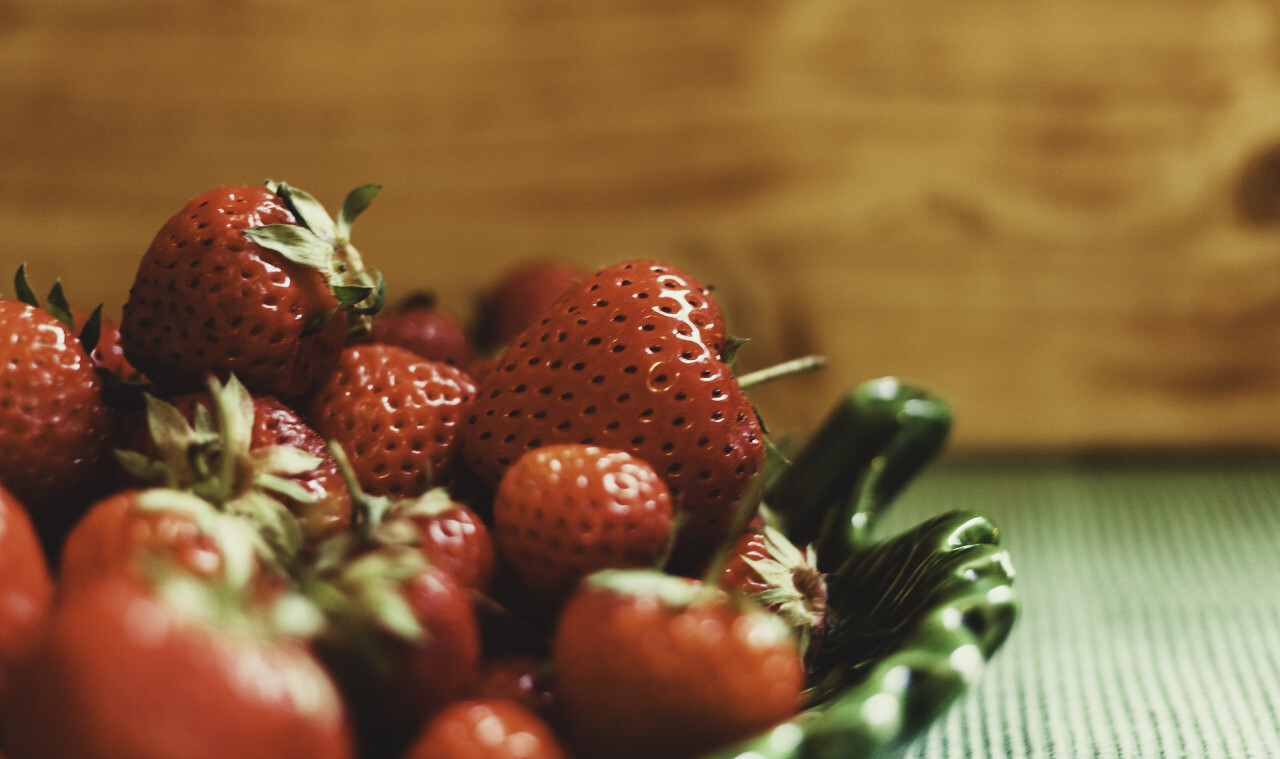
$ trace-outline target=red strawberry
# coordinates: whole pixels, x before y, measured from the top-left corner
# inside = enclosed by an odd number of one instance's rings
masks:
[[[464,421],[475,396],[475,386],[468,374],[456,367],[424,359],[403,348],[386,344],[350,345],[341,354],[336,368],[309,399],[306,418],[319,434],[340,444],[349,457],[362,489],[374,495],[414,496],[423,492],[430,484],[447,485],[457,464],[456,430]]]
[[[411,296],[390,311],[381,312],[370,327],[369,341],[399,346],[410,350],[424,358],[465,368],[472,352],[469,338],[459,321],[451,314],[437,305],[434,296],[419,292]]]
[[[254,392],[289,398],[305,393],[330,371],[347,337],[345,320],[332,318],[337,311],[365,302],[376,308],[376,284],[349,243],[349,225],[376,193],[376,187],[359,188],[349,196],[336,226],[311,196],[283,185],[270,188],[222,187],[196,197],[161,228],[142,260],[123,312],[121,338],[126,358],[152,381],[172,392],[199,389],[210,373],[225,379],[233,372]]]
[[[640,570],[605,570],[586,579],[567,603],[556,631],[554,659],[558,688],[558,704],[571,745],[584,756],[633,757],[691,757],[752,735],[793,716],[800,707],[805,673],[794,638],[784,622],[753,604],[687,578]]]
[[[0,702],[8,691],[10,669],[25,658],[37,642],[43,629],[43,624],[52,604],[54,589],[45,557],[24,507],[7,491],[0,487]]]
[[[6,747],[11,759],[223,759],[350,759],[353,755],[345,708],[329,676],[300,639],[274,631],[264,610],[229,604],[221,591],[174,575],[154,587],[115,575],[62,600],[51,619],[49,633],[16,675],[22,698],[10,699],[4,714]]]
[[[532,324],[570,287],[580,282],[587,273],[578,267],[567,262],[554,259],[536,258],[520,262],[504,271],[487,289],[478,302],[477,341],[482,349],[489,351],[506,346],[521,332]]]
[[[479,699],[502,699],[516,702],[533,712],[545,716],[554,709],[554,684],[549,660],[526,654],[509,653],[487,656],[482,665],[481,672],[471,697]]]
[[[404,759],[567,759],[567,755],[561,747],[551,728],[544,720],[515,702],[498,699],[472,699],[454,703],[432,719],[410,749]]]
[[[321,650],[348,699],[365,742],[378,751],[395,751],[414,735],[430,715],[469,692],[478,676],[480,656],[479,633],[475,614],[466,591],[442,568],[428,563],[414,547],[401,545],[383,546],[368,550],[356,543],[354,554],[340,559],[329,569],[321,567],[322,599],[330,620],[320,639]]]
[[[105,402],[102,383],[77,336],[53,315],[20,301],[0,299],[0,420],[0,481],[25,505],[45,540],[52,544],[86,504],[102,493],[115,466],[111,454],[117,432],[117,418]]]
[[[719,585],[725,590],[744,594],[774,612],[795,629],[803,650],[807,649],[815,636],[821,636],[825,628],[827,594],[825,577],[816,567],[816,555],[811,547],[805,552],[794,545],[779,531],[769,526],[762,526],[757,530],[746,532],[733,544],[720,575]]]
[[[444,488],[433,488],[417,498],[400,501],[388,510],[386,519],[403,519],[413,524],[421,532],[420,547],[428,561],[440,567],[453,576],[462,587],[482,592],[489,588],[495,570],[495,553],[490,530],[478,514],[465,504],[452,500]]]
[[[668,484],[672,497],[687,516],[675,547],[680,565],[690,566],[705,558],[726,535],[733,515],[763,463],[765,449],[757,416],[722,357],[726,342],[720,311],[702,284],[671,266],[651,261],[631,261],[607,267],[568,291],[502,355],[502,366],[481,383],[464,443],[466,460],[494,486],[508,467],[529,449],[556,443],[580,443],[627,451],[649,462]]]
[[[667,486],[648,463],[625,452],[575,444],[539,447],[523,455],[506,471],[493,501],[494,536],[500,552],[518,583],[536,599],[558,603],[582,577],[600,569],[615,567],[655,567],[661,564],[668,546],[672,522],[672,505]]]
[[[306,542],[313,545],[350,525],[352,517],[352,506],[350,494],[324,439],[304,422],[292,408],[273,396],[252,395],[252,424],[242,472],[251,468],[253,454],[281,447],[295,448],[316,459],[314,467],[291,475],[287,479],[307,497],[300,499],[276,492],[276,497],[297,516]],[[214,401],[208,392],[187,393],[171,399],[169,403],[189,422],[195,421],[195,406],[199,405],[212,414]]]

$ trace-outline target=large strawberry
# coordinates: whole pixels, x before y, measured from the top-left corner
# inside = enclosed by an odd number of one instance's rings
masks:
[[[36,537],[34,529],[22,505],[0,486],[0,701],[8,690],[9,668],[24,659],[37,642],[43,629],[43,624],[52,604],[54,589],[46,559]]]
[[[67,325],[49,313],[22,301],[0,299],[0,480],[26,507],[47,543],[53,545],[82,507],[100,494],[113,468],[112,454],[117,428],[116,414],[106,405],[102,382],[78,337]]]
[[[224,588],[215,588],[177,573],[151,584],[120,576],[109,577],[61,600],[52,617],[48,634],[16,674],[15,689],[22,697],[10,699],[4,711],[6,749],[11,759],[224,759],[350,759],[354,754],[345,707],[332,681],[301,638],[275,628],[276,613],[229,601]]]
[[[648,463],[626,452],[576,444],[547,445],[527,452],[508,469],[500,484],[493,503],[494,534],[498,548],[513,577],[526,592],[542,602],[558,603],[581,578],[599,569],[618,567],[660,567],[669,544],[672,521],[672,504],[667,486]]]
[[[340,444],[349,457],[362,490],[377,495],[413,496],[424,492],[430,484],[447,484],[455,471],[458,452],[457,434],[474,399],[475,385],[468,374],[454,366],[425,359],[402,347],[380,344],[349,345],[341,354],[336,367],[308,400],[306,419],[319,434]]]
[[[127,360],[155,383],[173,392],[201,388],[210,373],[223,378],[234,372],[252,391],[287,398],[303,394],[331,369],[348,335],[346,320],[332,318],[342,308],[376,309],[380,288],[349,242],[350,224],[377,192],[374,186],[361,187],[348,196],[336,225],[313,198],[284,184],[265,187],[222,187],[196,197],[161,228],[143,257],[123,312],[121,338]]]
[[[567,603],[556,631],[554,658],[559,712],[572,745],[583,756],[625,759],[645,757],[691,757],[754,734],[794,715],[800,707],[805,675],[796,643],[785,623],[751,603],[691,579],[642,570],[606,570],[587,577]]]
[[[472,351],[470,340],[461,324],[450,312],[439,306],[431,293],[421,292],[411,295],[391,309],[380,312],[370,328],[369,341],[405,347],[424,358],[464,368],[470,360]]]
[[[553,443],[580,443],[627,451],[649,462],[664,479],[686,519],[675,547],[680,565],[689,565],[706,556],[726,535],[732,517],[764,461],[765,448],[758,419],[724,359],[727,342],[720,310],[703,284],[673,266],[653,261],[628,261],[603,269],[569,290],[503,354],[500,366],[481,383],[464,443],[465,459],[494,486],[508,467],[528,450]]]

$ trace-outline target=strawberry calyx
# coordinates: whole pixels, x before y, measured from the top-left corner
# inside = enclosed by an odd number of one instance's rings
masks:
[[[307,505],[318,501],[314,493],[289,478],[315,470],[322,460],[294,446],[274,445],[253,449],[251,445],[255,411],[252,396],[233,374],[224,385],[215,378],[208,379],[212,411],[202,404],[195,404],[190,423],[174,405],[150,395],[145,395],[147,428],[157,455],[153,458],[137,451],[117,450],[115,456],[126,472],[140,481],[189,493],[224,512],[244,517],[261,532],[281,562],[293,562],[305,541],[299,521],[278,497],[282,496]]]
[[[356,188],[347,195],[335,221],[313,196],[286,183],[267,181],[266,187],[276,194],[297,220],[297,224],[271,224],[246,230],[245,235],[254,242],[283,256],[289,260],[312,268],[324,274],[339,305],[307,325],[307,335],[321,330],[339,310],[347,310],[349,334],[367,334],[374,313],[382,308],[386,293],[385,280],[377,269],[366,267],[359,252],[350,242],[351,228],[355,220],[371,203],[381,189],[381,185],[367,184]]]
[[[825,575],[818,570],[816,552],[812,544],[803,550],[796,546],[780,531],[767,524],[761,530],[762,556],[741,555],[740,560],[758,576],[748,583],[746,592],[760,604],[774,612],[797,632],[803,654],[815,639],[821,636],[826,624],[827,592]],[[753,591],[752,586],[762,588]]]

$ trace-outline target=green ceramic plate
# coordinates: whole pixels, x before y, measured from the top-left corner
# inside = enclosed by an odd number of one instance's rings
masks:
[[[946,512],[903,533],[883,538],[874,533],[878,518],[907,483],[939,453],[950,430],[950,405],[927,391],[890,377],[863,383],[843,398],[819,429],[773,479],[764,501],[782,530],[798,545],[816,544],[821,569],[829,574],[829,605],[837,621],[824,640],[810,680],[810,707],[796,718],[746,742],[714,754],[715,759],[857,759],[883,756],[899,750],[933,721],[972,683],[1009,634],[1017,615],[1018,601],[1012,586],[1014,572],[1007,553],[999,546],[997,527],[982,515],[966,511]]]

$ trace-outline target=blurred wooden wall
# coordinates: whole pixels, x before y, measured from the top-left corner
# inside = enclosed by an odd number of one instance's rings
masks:
[[[0,273],[27,261],[38,284],[61,277],[75,300],[120,305],[150,236],[190,197],[216,185],[285,178],[334,205],[355,184],[379,181],[386,189],[356,230],[359,246],[392,281],[392,294],[429,286],[462,313],[478,288],[514,260],[549,253],[593,266],[639,256],[669,259],[717,287],[734,333],[754,338],[743,354],[748,369],[810,351],[830,356],[827,372],[756,394],[774,429],[812,426],[842,390],[864,379],[894,373],[932,386],[956,405],[955,449],[972,451],[1280,446],[1280,17],[1274,4],[1237,0],[949,0],[618,0],[171,1],[0,0]]]

